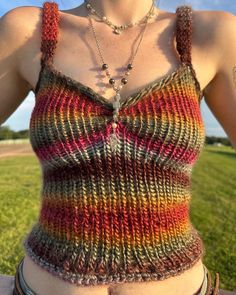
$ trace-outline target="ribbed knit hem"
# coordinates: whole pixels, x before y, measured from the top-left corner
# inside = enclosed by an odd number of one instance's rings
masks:
[[[157,281],[166,279],[170,277],[176,276],[191,268],[197,261],[205,255],[205,248],[201,238],[196,230],[192,226],[192,230],[188,240],[180,241],[176,244],[166,245],[167,246],[161,245],[165,252],[160,253],[160,248],[156,249],[156,254],[158,251],[159,259],[154,260],[144,256],[142,256],[142,264],[146,267],[140,267],[134,258],[126,270],[121,268],[116,272],[110,272],[110,264],[104,265],[105,273],[96,272],[91,269],[86,271],[84,268],[83,272],[65,270],[64,263],[68,261],[72,256],[79,261],[81,269],[87,265],[88,259],[81,253],[84,251],[78,251],[78,247],[73,249],[62,242],[61,243],[50,240],[45,240],[45,236],[41,236],[41,240],[35,239],[36,235],[36,225],[24,242],[24,247],[27,253],[36,264],[46,270],[53,275],[73,284],[80,286],[113,284],[115,283]],[[52,261],[60,261],[62,262],[57,265]],[[97,257],[97,261],[100,261],[101,266],[101,257]],[[59,260],[64,256],[63,261]],[[72,269],[71,264],[68,268]],[[78,256],[80,256],[80,260],[78,260]],[[45,258],[47,254],[47,261]],[[48,248],[49,252],[46,251]]]

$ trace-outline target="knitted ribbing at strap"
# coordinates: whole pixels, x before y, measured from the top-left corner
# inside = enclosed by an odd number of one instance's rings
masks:
[[[43,7],[44,5],[43,14],[42,21],[43,21],[42,25],[42,29],[41,50],[42,54],[41,61],[41,66],[44,66],[45,62],[53,62],[53,58],[55,50],[57,45],[58,37],[58,24],[59,20],[58,5],[56,2],[44,2]]]
[[[186,5],[184,6],[177,7],[176,12],[177,16],[176,31],[176,39],[177,45],[176,47],[180,55],[180,59],[182,62],[186,62],[191,63],[191,55],[192,41],[191,39],[193,30],[192,25],[192,10],[191,6]]]
[[[113,106],[92,89],[56,70],[52,64],[59,22],[57,6],[46,1],[43,6],[44,25],[42,35],[44,67],[40,74],[37,86],[35,105],[30,118],[30,143],[40,163],[42,172],[41,205],[39,217],[24,241],[25,250],[35,263],[52,274],[66,281],[82,286],[125,282],[161,280],[180,274],[194,265],[204,255],[205,250],[201,237],[191,222],[189,213],[191,197],[191,171],[204,146],[205,133],[200,107],[201,92],[191,64],[185,62],[172,73],[154,81],[127,99],[120,109],[117,129],[118,145],[116,154],[112,152],[109,141],[109,136],[112,131]],[[179,47],[185,61],[190,60],[182,45],[183,40],[177,36]]]
[[[185,5],[183,6],[177,7],[176,12],[177,17],[176,28],[176,49],[178,50],[180,57],[181,62],[188,63],[191,67],[192,59],[191,55],[192,47],[192,42],[193,24],[192,7],[189,5]],[[199,91],[200,93],[201,89],[198,79],[197,79],[195,70],[192,66],[191,68],[192,68],[193,75],[195,79],[196,85]],[[201,97],[203,94],[201,93]]]

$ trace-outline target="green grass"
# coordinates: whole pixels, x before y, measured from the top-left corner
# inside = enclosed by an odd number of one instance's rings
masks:
[[[192,222],[202,237],[206,250],[206,254],[203,261],[214,277],[216,272],[220,272],[220,289],[236,290],[236,153],[232,148],[226,147],[218,147],[206,146],[195,166],[193,170],[192,181],[192,190],[191,209],[190,213]],[[14,275],[16,267],[21,257],[24,255],[22,243],[25,236],[37,219],[39,211],[40,201],[39,193],[40,189],[41,173],[38,161],[35,156],[19,156],[0,159],[0,252],[0,273],[5,274]]]
[[[219,147],[207,146],[197,162],[193,170],[192,181],[192,195],[190,216],[193,223],[201,235],[205,245],[206,253],[204,260],[205,265],[213,272],[219,272],[220,276],[220,289],[236,290],[236,152],[232,148],[226,147]]]

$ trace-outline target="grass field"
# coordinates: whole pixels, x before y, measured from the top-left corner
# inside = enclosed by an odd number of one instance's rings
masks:
[[[206,254],[203,261],[214,276],[215,272],[219,272],[220,276],[220,288],[235,291],[236,289],[236,153],[232,148],[226,147],[220,147],[206,146],[197,163],[193,170],[192,185],[192,192],[191,209],[190,213],[192,222],[200,234],[204,242],[206,249]],[[18,262],[24,254],[22,244],[24,238],[36,220],[39,212],[40,200],[39,196],[41,175],[38,161],[34,154],[11,155],[0,157],[0,251],[0,273],[5,274],[13,275]]]

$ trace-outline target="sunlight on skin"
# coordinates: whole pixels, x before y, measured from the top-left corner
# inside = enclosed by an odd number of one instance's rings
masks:
[[[236,87],[236,66],[234,67],[233,68],[233,79]]]

